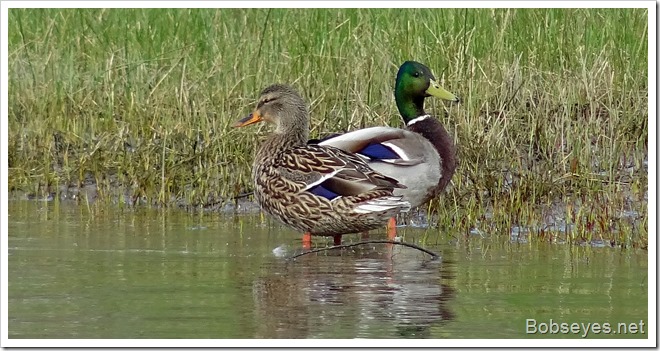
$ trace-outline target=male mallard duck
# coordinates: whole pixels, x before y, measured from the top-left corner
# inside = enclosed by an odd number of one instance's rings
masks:
[[[401,195],[415,207],[425,204],[444,190],[454,173],[457,165],[456,146],[441,122],[424,111],[424,98],[434,96],[447,100],[458,102],[458,98],[438,85],[433,74],[427,66],[415,61],[406,61],[401,65],[397,74],[394,93],[397,107],[406,126],[406,130],[387,127],[372,127],[330,137],[319,142],[319,145],[332,146],[357,154],[366,160],[371,168],[385,175],[396,179],[407,187],[395,189],[394,194]],[[388,233],[395,233],[394,228],[395,223],[393,217],[388,225],[391,229]]]
[[[252,173],[255,198],[262,210],[287,225],[305,233],[303,242],[308,248],[312,235],[333,236],[335,244],[340,244],[342,234],[366,231],[382,226],[394,215],[410,210],[410,203],[393,194],[394,188],[405,188],[397,180],[372,170],[363,159],[358,156],[334,147],[307,144],[309,132],[309,117],[307,108],[303,100],[295,90],[286,85],[274,84],[262,90],[256,109],[248,116],[235,123],[235,127],[240,127],[265,120],[275,125],[275,130],[259,147],[254,160]]]

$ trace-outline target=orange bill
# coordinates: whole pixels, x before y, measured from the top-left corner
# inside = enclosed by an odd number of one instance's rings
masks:
[[[263,120],[262,116],[258,113],[257,112],[253,112],[246,117],[234,123],[233,127],[242,127],[259,122]]]

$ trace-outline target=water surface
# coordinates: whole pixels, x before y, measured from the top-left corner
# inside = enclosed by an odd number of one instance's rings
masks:
[[[292,262],[278,255],[289,256],[301,250],[299,234],[255,215],[192,214],[176,210],[120,209],[81,206],[32,201],[9,201],[9,338],[522,338],[535,337],[580,338],[584,333],[526,334],[529,319],[542,328],[541,323],[611,323],[647,323],[647,251],[584,247],[562,244],[510,242],[508,235],[479,236],[408,227],[399,229],[406,242],[417,242],[426,237],[425,247],[441,254],[440,261],[431,261],[427,255],[414,249],[377,244],[304,256]],[[587,337],[648,337],[638,329],[637,334],[591,334]],[[370,238],[382,240],[382,232],[375,231]],[[355,236],[345,236],[347,242],[360,240]],[[324,246],[326,241],[316,240],[317,245]]]

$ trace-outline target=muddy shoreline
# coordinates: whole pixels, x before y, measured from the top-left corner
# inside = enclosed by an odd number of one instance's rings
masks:
[[[632,242],[633,247],[647,249],[648,232],[646,226],[649,217],[643,212],[646,204],[634,200],[629,193],[622,208],[617,212],[598,218],[596,216],[586,217],[592,220],[585,224],[567,214],[567,207],[573,213],[592,212],[597,206],[591,201],[578,198],[564,198],[556,199],[550,204],[537,204],[532,207],[540,220],[531,220],[526,223],[514,223],[507,228],[509,239],[512,243],[526,244],[534,240],[540,240],[558,244],[574,243],[581,246],[604,247],[625,247],[629,245],[621,239],[621,228],[627,228],[633,232],[642,233],[645,239],[640,243]],[[58,202],[71,205],[90,205],[129,208],[178,209],[186,212],[229,215],[255,215],[260,213],[260,208],[253,200],[251,192],[245,192],[233,198],[213,198],[204,204],[191,204],[182,199],[171,198],[165,205],[156,202],[150,203],[146,197],[129,196],[133,191],[127,187],[115,187],[110,191],[100,191],[94,182],[88,181],[83,186],[63,185],[49,191],[40,191],[40,195],[24,191],[9,191],[9,201],[27,201]],[[493,205],[486,205],[483,212],[464,235],[464,239],[477,238],[487,239],[504,234],[498,223],[492,223],[493,213]],[[401,226],[420,228],[439,228],[438,213],[428,214],[426,205],[401,216],[398,220]],[[575,237],[574,233],[581,230],[586,232]],[[645,192],[644,201],[648,202],[648,191]]]

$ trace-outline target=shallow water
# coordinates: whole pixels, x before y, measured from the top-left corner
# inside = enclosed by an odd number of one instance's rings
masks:
[[[9,201],[9,338],[524,338],[531,337],[582,338],[584,327],[577,333],[550,333],[562,323],[610,323],[612,331],[619,332],[618,323],[635,324],[638,333],[609,335],[589,333],[588,337],[647,337],[648,263],[647,251],[575,246],[564,244],[510,242],[509,235],[492,235],[488,238],[413,227],[398,228],[405,241],[417,243],[426,236],[425,247],[441,254],[441,260],[432,261],[427,254],[409,248],[376,244],[303,256],[294,261],[284,259],[301,250],[298,234],[258,216],[196,215],[179,211],[125,210],[30,201]],[[530,334],[535,329],[551,328],[547,334]],[[316,238],[316,245],[323,246],[330,243]],[[357,236],[346,236],[344,241],[357,241]],[[383,239],[377,230],[370,239]]]

